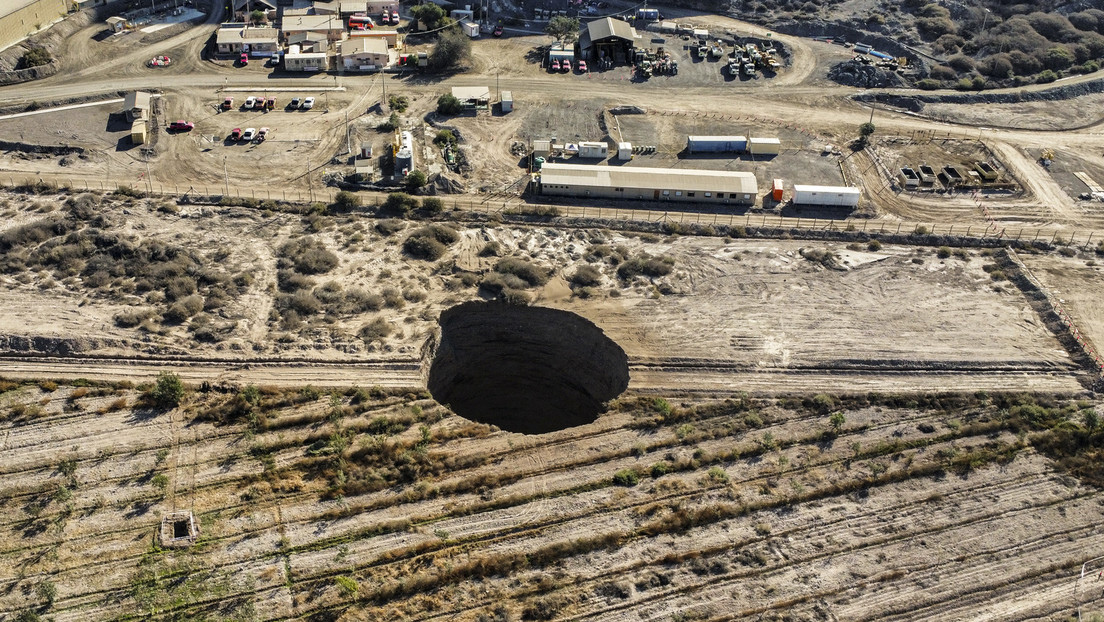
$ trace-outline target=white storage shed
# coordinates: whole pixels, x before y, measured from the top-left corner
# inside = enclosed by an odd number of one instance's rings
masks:
[[[856,187],[845,187],[802,185],[794,185],[793,204],[798,205],[812,205],[857,207],[861,196],[861,190]]]
[[[748,139],[748,152],[754,155],[776,155],[780,154],[781,148],[781,144],[779,138],[760,138],[752,137]]]

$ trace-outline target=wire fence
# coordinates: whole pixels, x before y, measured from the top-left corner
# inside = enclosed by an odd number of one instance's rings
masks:
[[[1098,244],[1104,239],[1097,231],[1024,226],[1003,226],[983,214],[982,223],[943,223],[899,220],[888,218],[834,217],[829,214],[802,216],[783,215],[773,211],[758,211],[731,205],[648,203],[629,203],[630,207],[530,202],[509,192],[478,197],[438,195],[446,208],[468,214],[546,216],[566,220],[575,219],[687,225],[740,227],[788,231],[851,232],[883,237],[918,236],[916,242],[930,244],[946,237],[967,245],[975,241],[980,245],[992,246],[1003,241],[1038,242],[1088,251],[1095,240]],[[159,182],[142,173],[131,184],[105,179],[99,180],[56,173],[30,173],[0,172],[0,186],[14,188],[38,186],[79,191],[113,192],[122,189],[141,191],[151,195],[177,198],[194,197],[198,203],[227,198],[233,201],[276,201],[295,204],[334,203],[340,190],[312,181],[305,182],[301,188],[243,187],[231,183],[178,185]],[[387,192],[356,191],[364,205],[380,206],[388,196]]]

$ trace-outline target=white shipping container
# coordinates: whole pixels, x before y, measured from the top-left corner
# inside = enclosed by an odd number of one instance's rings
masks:
[[[608,157],[608,144],[604,142],[579,142],[579,156],[582,158],[604,158]]]
[[[632,159],[632,144],[629,142],[618,142],[618,160],[627,161]]]
[[[780,140],[776,138],[759,138],[753,137],[748,139],[748,151],[754,155],[768,155],[770,154],[779,155],[781,148]]]
[[[794,185],[793,204],[798,205],[820,205],[857,207],[862,191],[856,187],[844,187],[801,185]]]
[[[502,91],[501,96],[500,104],[502,112],[509,112],[513,110],[513,99],[511,91]]]

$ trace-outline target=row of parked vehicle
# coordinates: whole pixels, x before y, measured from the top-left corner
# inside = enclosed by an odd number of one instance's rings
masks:
[[[550,65],[550,70],[554,72],[562,71],[563,73],[571,72],[572,68],[572,61],[565,59],[561,61],[557,59],[552,59]],[[579,60],[577,63],[577,68],[579,72],[586,73],[588,70],[587,64],[585,60]]]
[[[275,110],[277,102],[276,97],[248,96],[242,106],[242,110]],[[288,110],[309,110],[313,108],[315,101],[314,97],[301,98],[297,97],[292,99],[286,108]],[[234,103],[234,97],[226,96],[220,106],[224,110],[232,110]]]
[[[229,135],[228,140],[238,142],[251,142],[262,143],[266,138],[269,131],[268,127],[263,127],[258,130],[255,128],[246,128],[244,131],[240,128],[234,128]]]

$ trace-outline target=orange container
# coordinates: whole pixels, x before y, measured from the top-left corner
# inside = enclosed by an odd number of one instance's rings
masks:
[[[772,197],[774,201],[781,201],[783,197],[783,183],[781,179],[774,179],[773,186]]]

